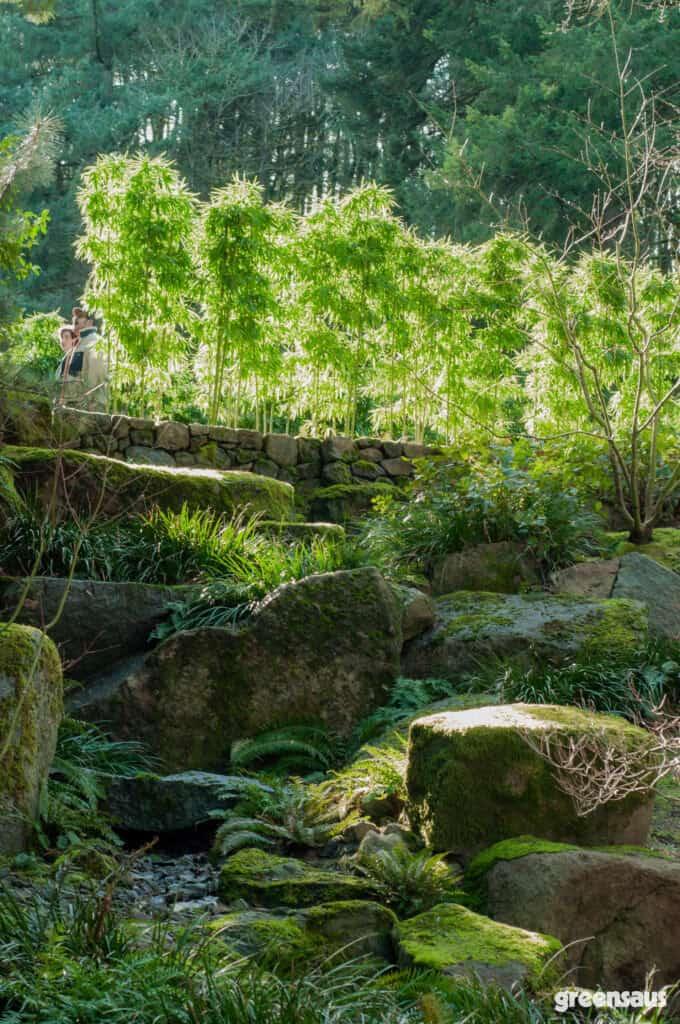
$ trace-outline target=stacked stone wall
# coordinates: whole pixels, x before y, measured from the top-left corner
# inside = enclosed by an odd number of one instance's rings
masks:
[[[130,462],[159,465],[248,471],[292,483],[299,494],[308,499],[331,487],[374,484],[394,485],[408,479],[414,472],[414,459],[439,453],[439,449],[408,441],[394,441],[371,437],[350,438],[337,435],[322,439],[194,423],[162,422],[125,416],[83,412],[62,407],[55,412],[55,425],[58,441],[67,447],[101,453]]]

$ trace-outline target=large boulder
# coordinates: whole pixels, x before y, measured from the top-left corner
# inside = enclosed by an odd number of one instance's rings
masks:
[[[579,563],[558,573],[554,579],[553,588],[557,593],[575,596],[594,596],[618,599],[632,599],[645,605],[648,610],[649,627],[652,632],[672,640],[680,640],[680,575],[647,555],[634,551],[612,559]]]
[[[560,942],[550,936],[497,923],[456,904],[441,904],[417,916],[398,924],[395,931],[399,962],[404,966],[438,970],[450,977],[460,978],[477,976],[484,982],[498,985],[508,990],[517,985],[537,989],[544,988],[557,974],[555,963],[561,948]]]
[[[241,899],[252,905],[266,907],[311,907],[323,902],[351,900],[370,897],[371,887],[368,881],[357,876],[312,866],[299,859],[274,855],[262,850],[248,848],[240,851],[228,858],[221,869],[218,887],[221,898],[229,904]]]
[[[435,600],[436,624],[433,628],[407,645],[403,660],[403,675],[412,678],[442,678],[457,681],[463,673],[473,672],[485,663],[512,660],[528,667],[533,664],[560,663],[576,659],[587,661],[602,660],[620,662],[633,656],[647,637],[647,612],[641,604],[627,600],[599,600],[541,593],[521,595],[467,592],[457,592]]]
[[[680,864],[661,857],[629,850],[594,851],[525,837],[500,843],[478,855],[469,870],[486,912],[494,919],[523,928],[547,932],[558,937],[566,948],[566,968],[577,971],[575,978],[580,985],[615,990],[644,990],[646,978],[654,971],[654,989],[677,982],[680,975]]]
[[[435,595],[447,594],[457,590],[507,593],[516,593],[523,587],[540,583],[541,578],[537,560],[526,550],[526,546],[516,542],[505,541],[489,544],[476,545],[445,556],[434,565],[432,572],[432,588]]]
[[[161,776],[149,773],[111,779],[107,787],[106,806],[116,825],[122,829],[143,832],[173,832],[188,829],[210,820],[213,812],[227,809],[243,798],[245,778],[195,771],[188,771],[171,775]],[[254,779],[247,782],[250,787],[264,789],[268,788]]]
[[[321,720],[330,730],[346,737],[360,719],[383,704],[398,673],[401,644],[400,609],[391,589],[375,569],[366,568],[313,576],[279,587],[259,604],[252,616],[237,628],[203,629],[175,634],[148,655],[126,675],[122,673],[92,683],[74,698],[73,713],[104,724],[115,736],[143,741],[169,772],[191,769],[220,770],[228,761],[232,741],[289,723]]]
[[[436,851],[449,851],[465,859],[497,841],[525,834],[540,835],[548,839],[590,845],[645,844],[651,820],[653,795],[647,792],[635,793],[615,802],[610,801],[586,816],[579,816],[572,800],[561,788],[554,768],[524,739],[523,732],[531,738],[549,734],[564,743],[590,733],[618,750],[642,752],[643,758],[652,741],[649,734],[618,717],[566,707],[516,704],[440,713],[416,720],[410,727],[407,774],[408,810],[412,825]]]
[[[229,515],[246,510],[250,513],[260,513],[271,519],[291,519],[295,497],[292,487],[286,483],[245,472],[135,465],[105,456],[77,451],[13,447],[2,448],[2,454],[16,466],[14,473],[16,487],[20,493],[38,493],[46,507],[53,503],[56,511],[66,515],[76,512],[87,517],[95,512],[104,516],[113,516],[123,512],[140,511],[155,505],[178,512],[185,504],[191,509],[208,508]]]
[[[38,627],[48,622],[50,637],[58,646],[69,676],[75,679],[84,679],[110,666],[112,662],[147,649],[149,634],[164,617],[171,602],[187,600],[199,593],[201,587],[181,586],[175,587],[134,583],[107,582],[40,577],[30,580],[17,580],[0,583],[0,617],[11,614],[20,606],[18,621]]]
[[[63,710],[63,690],[61,664],[55,646],[45,634],[36,629],[20,625],[0,623],[0,821],[0,853],[15,853],[25,848],[38,807],[39,794],[46,779],[55,750],[58,729]]]
[[[649,625],[651,631],[671,640],[680,640],[680,575],[664,567],[644,554],[630,553],[621,557],[617,576],[612,592],[612,597],[631,599],[643,602],[649,610]]]

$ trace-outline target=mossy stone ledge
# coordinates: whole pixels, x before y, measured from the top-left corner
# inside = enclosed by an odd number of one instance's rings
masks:
[[[211,508],[220,514],[230,515],[241,512],[264,515],[271,520],[291,520],[294,512],[294,493],[291,484],[246,472],[139,465],[104,456],[78,451],[5,446],[0,453],[14,464],[14,483],[20,494],[38,492],[45,506],[55,492],[57,511],[72,508],[85,516],[97,508],[106,517],[126,511],[142,511],[154,505],[177,512],[185,505],[191,509]]]
[[[534,990],[549,988],[559,974],[557,962],[562,944],[553,937],[494,922],[460,905],[443,904],[399,924],[394,931],[401,965],[437,970],[453,978],[477,976],[485,983],[494,983],[508,990],[518,984]]]
[[[516,704],[480,708],[432,715],[414,721],[410,726],[407,775],[408,811],[413,826],[435,850],[452,852],[466,860],[494,842],[528,834],[541,836],[548,840],[597,846],[627,844],[644,846],[650,826],[654,795],[639,792],[617,802],[609,802],[585,817],[577,815],[572,799],[560,788],[553,768],[524,740],[522,732],[556,734],[562,741],[588,734],[602,735],[611,746],[645,751],[653,743],[648,733],[615,716],[593,713],[570,707]]]
[[[521,595],[486,592],[458,591],[435,600],[436,623],[433,628],[407,646],[403,659],[403,675],[413,678],[444,678],[457,682],[462,674],[477,671],[480,665],[496,663],[501,660],[527,667],[534,665],[557,664],[575,660],[585,662],[604,661],[610,664],[622,664],[630,661],[645,642],[649,631],[648,615],[645,606],[635,600],[619,599],[603,600],[540,592]]]
[[[58,729],[63,710],[63,682],[61,665],[57,651],[51,640],[38,629],[0,622],[0,819],[0,853],[15,853],[25,849],[30,837],[31,823],[36,817],[40,791],[46,779],[55,750]]]
[[[301,860],[274,855],[258,849],[243,849],[227,859],[221,870],[218,887],[221,898],[228,903],[243,899],[251,905],[270,908],[281,907],[309,907],[326,902],[370,898],[371,892],[370,884],[364,879],[356,876],[310,866]]]

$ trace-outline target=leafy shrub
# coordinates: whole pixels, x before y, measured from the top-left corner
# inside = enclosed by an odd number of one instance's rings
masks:
[[[592,554],[599,550],[597,535],[600,522],[595,514],[585,509],[575,488],[565,490],[556,475],[520,467],[513,448],[494,451],[491,461],[422,461],[407,496],[391,494],[374,499],[377,513],[364,527],[364,540],[373,557],[397,576],[406,577],[429,571],[438,558],[472,545],[502,541],[518,541],[526,546],[546,569],[569,563],[581,555]]]
[[[502,702],[514,702],[577,705],[597,711],[622,715],[633,721],[648,719],[667,696],[675,704],[680,688],[680,655],[677,660],[669,656],[678,652],[658,644],[654,644],[640,652],[638,664],[627,667],[598,663],[588,665],[573,663],[561,666],[548,666],[526,670],[515,667],[508,667],[499,683]]]
[[[404,847],[397,847],[392,850],[384,850],[363,859],[357,869],[370,880],[379,899],[389,907],[401,918],[411,917],[441,903],[455,901],[461,894],[457,887],[458,879],[453,876],[442,855],[435,855],[426,850],[413,852]]]

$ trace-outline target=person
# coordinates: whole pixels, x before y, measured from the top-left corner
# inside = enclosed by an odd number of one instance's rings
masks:
[[[60,403],[92,411],[106,411],[108,397],[107,374],[106,361],[98,354],[97,347],[99,339],[95,323],[86,311],[78,307],[72,310],[73,325],[64,325],[59,331],[59,338],[64,354],[57,372],[57,377],[61,382]],[[71,337],[71,347],[69,348],[69,333]]]

